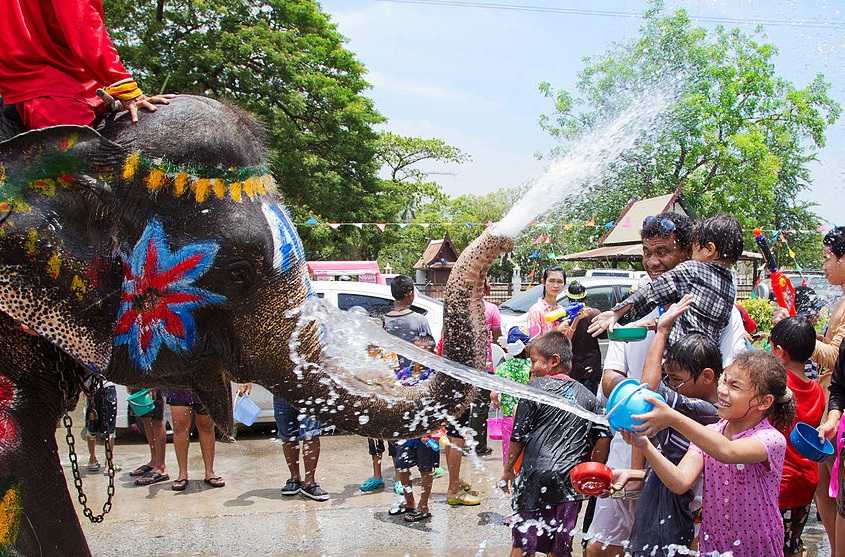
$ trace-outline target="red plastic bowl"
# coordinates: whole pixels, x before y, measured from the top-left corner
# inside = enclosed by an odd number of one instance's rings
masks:
[[[574,467],[570,472],[570,480],[575,490],[584,495],[595,497],[603,495],[610,491],[612,480],[612,469],[602,463],[596,462],[584,462]]]

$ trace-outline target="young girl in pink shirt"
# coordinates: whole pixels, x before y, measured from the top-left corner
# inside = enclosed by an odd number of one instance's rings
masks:
[[[702,522],[699,538],[700,555],[731,553],[735,557],[783,556],[784,529],[777,501],[787,442],[777,428],[790,427],[796,409],[788,387],[786,371],[780,361],[763,351],[741,353],[719,378],[717,409],[721,420],[715,424],[704,426],[670,408],[663,402],[652,400],[656,407],[650,412],[636,417],[644,422],[637,428],[642,435],[623,432],[625,440],[642,450],[656,474],[671,491],[678,494],[688,492],[703,473],[703,492]],[[690,449],[676,467],[647,440],[651,436],[669,426],[691,441]]]

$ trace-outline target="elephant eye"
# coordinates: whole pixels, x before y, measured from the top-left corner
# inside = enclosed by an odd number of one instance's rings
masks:
[[[228,265],[227,270],[233,283],[246,287],[252,286],[255,283],[256,275],[254,267],[248,262],[244,260],[239,260]]]

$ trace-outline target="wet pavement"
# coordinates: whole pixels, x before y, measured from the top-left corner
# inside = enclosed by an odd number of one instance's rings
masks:
[[[332,496],[328,502],[314,502],[301,496],[283,497],[279,489],[288,477],[280,444],[272,441],[269,428],[240,435],[236,443],[216,443],[215,472],[225,478],[227,486],[217,489],[204,485],[199,445],[194,438],[189,453],[191,481],[185,492],[172,492],[169,481],[146,487],[135,487],[127,473],[148,460],[148,447],[138,435],[119,440],[114,454],[124,469],[116,475],[116,492],[113,509],[102,524],[91,524],[79,513],[94,556],[184,556],[351,555],[476,556],[509,554],[510,533],[501,520],[510,513],[509,499],[494,487],[501,470],[500,443],[492,441],[493,455],[481,459],[465,460],[465,477],[471,479],[483,498],[480,506],[453,508],[446,504],[447,476],[435,480],[431,505],[432,521],[411,525],[386,513],[396,498],[389,489],[373,494],[362,494],[357,486],[372,473],[365,438],[348,435],[323,436],[317,481]],[[96,511],[102,506],[108,479],[101,473],[82,473],[90,504]],[[817,548],[824,531],[812,517],[806,528],[807,557],[821,557],[830,553]],[[167,467],[172,479],[177,472],[173,446],[167,444]],[[385,458],[384,476],[392,480],[393,468]],[[72,488],[66,453],[60,456]],[[65,447],[63,435],[56,436],[60,447]],[[98,457],[103,461],[103,448],[98,446]]]

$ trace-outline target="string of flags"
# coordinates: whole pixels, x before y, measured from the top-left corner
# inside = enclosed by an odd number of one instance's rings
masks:
[[[492,225],[491,221],[482,222],[460,221],[412,222],[342,222],[320,221],[311,215],[306,221],[295,223],[299,226],[311,227],[325,225],[334,230],[338,230],[342,227],[354,227],[360,229],[367,227],[373,227],[383,232],[389,227],[404,229],[410,227],[419,227],[425,229],[432,227],[464,227],[468,229],[479,227],[486,228]],[[532,244],[537,245],[552,243],[552,239],[548,232],[555,230],[571,231],[577,228],[588,228],[609,231],[616,225],[616,221],[609,221],[603,224],[597,224],[594,217],[588,220],[580,222],[556,223],[530,223],[544,231],[538,237],[533,240]],[[814,229],[763,230],[768,235],[772,235],[772,244],[785,235],[825,233],[831,228],[827,225],[823,224]],[[622,229],[630,228],[634,226],[629,217],[625,217],[619,224]]]

